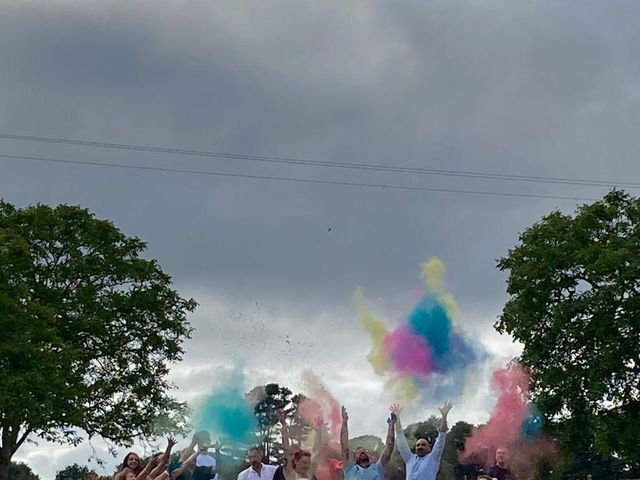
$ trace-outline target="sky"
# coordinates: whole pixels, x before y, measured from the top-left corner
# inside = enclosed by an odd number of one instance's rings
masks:
[[[598,180],[611,185],[639,181],[637,125],[640,121],[640,64],[635,47],[640,41],[638,2],[554,1],[322,1],[100,2],[0,0],[0,133],[345,163],[509,175]],[[355,288],[363,287],[377,315],[391,323],[406,311],[420,282],[420,264],[435,255],[447,266],[446,286],[458,300],[461,326],[491,353],[492,366],[518,355],[521,347],[491,328],[504,305],[506,273],[497,271],[495,262],[517,243],[519,233],[554,209],[572,213],[579,203],[602,197],[609,187],[349,169],[89,147],[0,138],[0,154],[245,175],[237,177],[73,164],[0,157],[0,197],[21,207],[36,203],[81,205],[148,242],[147,256],[157,259],[182,295],[195,298],[200,306],[190,319],[196,333],[185,345],[185,359],[171,370],[179,399],[194,401],[214,388],[236,362],[244,362],[247,388],[273,381],[301,390],[300,372],[311,368],[350,411],[352,434],[383,434],[387,407],[393,398],[365,360],[370,345],[360,325],[352,299]],[[56,471],[74,462],[85,464],[92,447],[69,448],[40,442],[24,446],[13,459],[27,462],[43,478],[52,480]],[[449,420],[485,421],[493,401],[487,386],[480,384],[457,401]],[[245,176],[282,177],[320,181],[455,190],[448,192],[258,179]],[[408,412],[405,423],[437,413],[436,405],[426,403]],[[120,449],[114,460],[97,440],[93,445],[111,470],[127,451]]]

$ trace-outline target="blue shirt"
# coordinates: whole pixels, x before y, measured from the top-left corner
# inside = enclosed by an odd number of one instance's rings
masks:
[[[403,430],[400,428],[397,442],[399,451],[406,465],[406,480],[435,480],[437,474],[439,470],[441,458],[445,444],[447,432],[439,432],[437,439],[431,452],[423,457],[421,457],[411,452],[407,443]]]
[[[371,464],[368,468],[364,468],[354,463],[351,463],[343,468],[345,480],[384,480],[384,468],[380,459],[377,463]]]

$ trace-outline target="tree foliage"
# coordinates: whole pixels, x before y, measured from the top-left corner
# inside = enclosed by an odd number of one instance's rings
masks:
[[[183,353],[182,344],[192,331],[185,316],[197,306],[193,300],[183,298],[171,288],[171,279],[155,261],[140,258],[147,245],[141,239],[126,236],[110,222],[98,219],[86,209],[64,205],[53,208],[43,205],[20,209],[0,201],[0,387],[0,430],[3,436],[0,451],[0,480],[5,480],[10,459],[30,434],[52,441],[78,443],[80,428],[90,436],[98,435],[121,445],[129,445],[135,437],[156,434],[175,427],[182,421],[185,406],[170,396],[171,386],[166,379],[170,363],[180,360]]]
[[[432,448],[438,435],[438,431],[441,420],[432,415],[425,421],[415,423],[408,426],[404,429],[407,440],[410,446],[413,447],[417,441],[419,439],[423,438],[427,440]]]
[[[87,466],[82,466],[76,463],[73,464],[66,467],[56,472],[55,480],[87,480],[90,475],[95,472],[90,471]]]
[[[350,450],[353,451],[360,447],[366,449],[375,461],[380,457],[384,448],[384,442],[379,437],[372,435],[364,435],[355,437],[348,440],[348,445]]]
[[[11,462],[8,471],[8,480],[40,480],[40,477],[32,471],[32,470],[27,464],[20,462]]]
[[[593,447],[604,456],[615,455],[630,462],[640,463],[640,348],[640,200],[615,189],[598,202],[580,207],[573,216],[554,211],[521,234],[519,244],[498,262],[499,269],[509,272],[507,291],[510,297],[496,325],[498,331],[508,333],[524,345],[521,361],[528,367],[532,377],[532,390],[541,411],[561,426],[557,431],[567,445],[585,450]]]
[[[313,433],[313,427],[311,423],[305,419],[303,415],[300,414],[300,407],[307,398],[303,393],[297,393],[291,399],[291,406],[286,411],[289,422],[289,431],[292,444],[302,445],[305,441]]]
[[[480,469],[480,465],[471,464],[461,465],[458,460],[460,453],[464,451],[466,439],[471,436],[474,426],[464,421],[459,421],[452,426],[447,436],[447,440],[443,451],[442,460],[453,467],[453,475],[455,479],[471,478],[475,478]]]
[[[262,387],[255,387],[261,390],[261,395],[254,408],[254,412],[257,419],[258,429],[257,431],[258,443],[262,446],[265,457],[271,461],[280,462],[283,456],[281,439],[276,412],[279,410],[287,411],[291,409],[291,399],[292,391],[286,387],[282,387],[277,384],[268,384]]]

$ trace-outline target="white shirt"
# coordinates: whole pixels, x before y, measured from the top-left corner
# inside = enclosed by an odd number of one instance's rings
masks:
[[[440,462],[446,439],[446,432],[439,432],[432,451],[428,454],[422,457],[412,453],[409,448],[403,431],[400,427],[398,434],[398,442],[397,440],[398,449],[406,465],[406,480],[435,480],[440,467]]]
[[[206,453],[204,454],[199,454],[196,459],[196,466],[212,467],[216,467],[216,462],[215,458]]]
[[[238,474],[237,480],[273,480],[274,474],[278,466],[262,464],[260,475],[254,470],[251,466]]]
[[[196,459],[196,467],[210,467],[215,470],[216,464],[216,459],[207,453],[199,454]],[[219,473],[216,472],[215,477],[211,480],[219,480]]]

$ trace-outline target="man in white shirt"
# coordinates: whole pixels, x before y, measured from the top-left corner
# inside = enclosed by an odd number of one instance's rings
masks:
[[[406,480],[435,480],[440,467],[440,461],[445,444],[448,427],[447,424],[447,416],[452,406],[452,402],[446,402],[444,406],[439,409],[442,415],[438,436],[432,452],[426,439],[421,438],[417,440],[415,448],[415,454],[411,452],[407,443],[406,438],[402,429],[399,416],[401,409],[397,405],[392,408],[392,413],[396,414],[397,420],[396,424],[398,449],[406,465]]]
[[[269,465],[262,463],[262,451],[257,447],[253,447],[248,450],[248,460],[250,464],[249,468],[246,469],[239,473],[237,480],[272,480],[277,467],[273,465]]]

